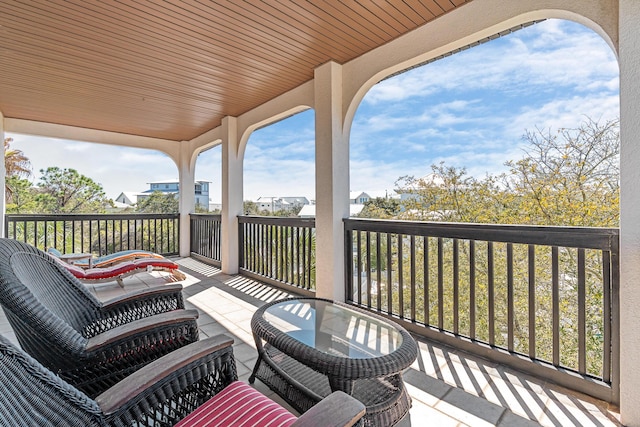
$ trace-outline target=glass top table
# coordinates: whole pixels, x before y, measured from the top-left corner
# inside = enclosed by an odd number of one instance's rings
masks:
[[[251,325],[258,352],[258,359],[249,380],[252,384],[257,377],[300,412],[304,412],[333,391],[341,390],[361,400],[366,405],[365,425],[378,426],[391,426],[404,417],[410,408],[410,399],[402,381],[401,372],[413,363],[417,356],[417,345],[407,331],[397,324],[382,317],[347,304],[316,298],[290,298],[269,303],[258,309],[253,316]]]
[[[308,346],[326,354],[355,358],[371,358],[389,355],[401,346],[403,338],[398,328],[386,321],[347,307],[338,305],[330,301],[317,299],[297,299],[279,303],[272,305],[265,310],[263,315],[264,321],[279,331]]]

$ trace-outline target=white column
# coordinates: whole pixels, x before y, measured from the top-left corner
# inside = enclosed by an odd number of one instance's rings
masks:
[[[621,191],[620,234],[621,238],[620,247],[621,284],[620,293],[620,338],[621,348],[620,367],[621,371],[620,386],[620,410],[622,424],[629,426],[640,426],[640,250],[640,191],[638,187],[640,180],[640,35],[638,24],[640,20],[640,2],[636,0],[619,0],[619,49],[620,83]]]
[[[181,257],[188,257],[190,253],[190,214],[194,212],[195,208],[195,159],[193,153],[186,142],[182,142],[179,159],[179,203],[180,225],[180,240],[179,253]]]
[[[221,228],[222,239],[221,246],[221,256],[222,272],[229,274],[237,274],[239,267],[238,252],[239,248],[238,229],[238,216],[243,214],[243,167],[239,149],[240,141],[238,133],[237,117],[225,117],[222,121],[222,221]]]
[[[5,191],[5,180],[6,176],[5,163],[3,159],[0,166],[0,218],[0,237],[5,237],[4,232],[5,226],[4,228],[5,221],[6,205],[5,200],[6,196]],[[1,111],[0,114],[0,137],[4,143],[5,134],[4,133],[4,117]]]
[[[344,133],[342,103],[342,66],[333,62],[328,62],[315,69],[314,86],[316,148],[315,152],[316,158],[316,296],[344,301],[345,297],[344,288],[344,230],[342,220],[349,216],[349,152],[348,143]]]

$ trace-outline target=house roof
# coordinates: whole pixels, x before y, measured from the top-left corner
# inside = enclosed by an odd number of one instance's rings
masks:
[[[316,211],[316,205],[304,205],[298,214],[298,217],[305,217],[303,218],[315,217]],[[363,210],[364,206],[363,204],[350,204],[349,206],[350,212],[350,216],[354,216],[359,214]]]
[[[374,191],[354,191],[350,192],[350,199],[353,200],[361,196],[361,195],[365,195],[372,199],[379,198],[383,198],[392,197],[392,196],[391,192],[389,192],[385,190],[378,190]]]
[[[166,180],[161,180],[149,182],[146,184],[179,184],[179,179],[170,179]],[[196,180],[193,182],[198,183],[210,183],[213,181],[200,180]]]
[[[192,139],[220,125],[223,117],[240,115],[312,79],[316,67],[329,61],[346,63],[425,24],[472,0],[430,0],[414,1],[303,2],[266,0],[259,2],[197,2],[182,0],[167,2],[133,2],[45,0],[32,0],[25,2],[3,1],[0,17],[0,110],[6,118],[20,119],[179,141]]]

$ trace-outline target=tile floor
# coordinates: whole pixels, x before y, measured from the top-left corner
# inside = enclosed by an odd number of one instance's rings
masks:
[[[436,425],[440,427],[485,426],[620,426],[617,410],[604,403],[589,397],[577,395],[561,388],[445,346],[422,339],[417,339],[420,351],[417,360],[403,375],[413,403],[409,416],[399,423],[398,427]],[[220,270],[190,258],[176,259],[188,278],[183,282],[186,306],[200,310],[199,325],[202,338],[224,333],[234,338],[234,350],[240,379],[247,381],[257,356],[250,328],[250,319],[257,307],[272,300],[289,296],[286,292],[245,277],[224,275]],[[124,290],[114,282],[99,284],[89,287],[100,299],[108,299],[130,290],[167,283],[166,273],[142,273],[124,279]],[[3,314],[0,312],[0,333],[15,341],[15,337]],[[285,404],[265,386],[257,381],[255,386],[273,399]]]

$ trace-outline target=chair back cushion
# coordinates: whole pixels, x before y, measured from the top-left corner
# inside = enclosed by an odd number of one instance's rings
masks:
[[[264,427],[287,427],[294,423],[297,419],[294,415],[278,404],[250,386],[240,381],[234,381],[219,393],[199,407],[175,426],[178,427],[222,427],[241,426]]]

